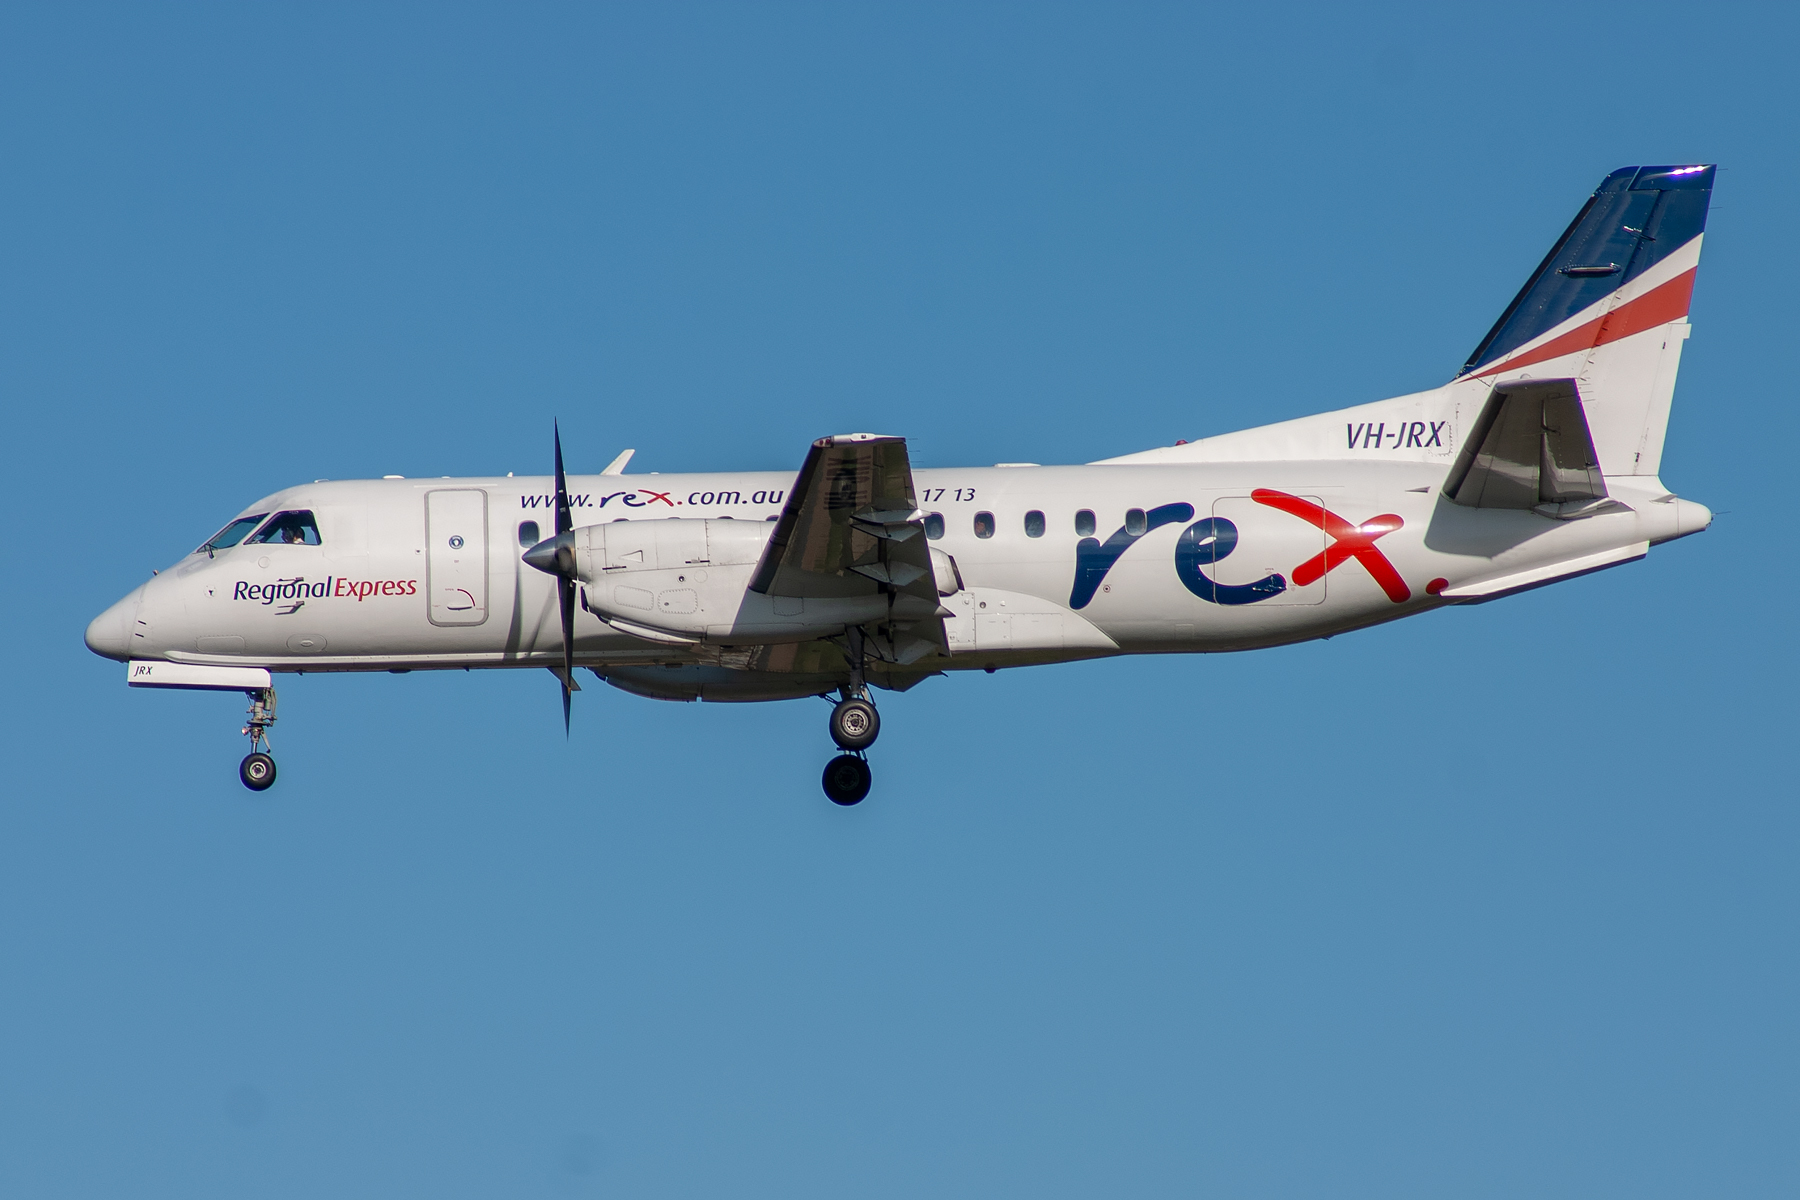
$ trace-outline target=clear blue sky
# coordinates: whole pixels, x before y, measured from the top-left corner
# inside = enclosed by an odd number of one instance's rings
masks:
[[[24,1197],[1515,1197],[1791,1196],[1799,1191],[1793,481],[1796,420],[1795,9],[1771,4],[1254,5],[87,6],[13,3],[0,16],[0,397],[7,654],[0,838],[0,1193]],[[1082,461],[1429,387],[1454,371],[1603,174],[1626,163],[1722,163],[1663,478],[1720,513],[1713,529],[1624,568],[1502,602],[1254,656],[1123,661],[937,680],[884,702],[875,796],[849,812],[822,800],[823,705],[660,705],[589,683],[565,743],[554,681],[543,671],[284,681],[277,789],[257,798],[237,784],[239,697],[134,692],[80,640],[90,617],[262,493],[312,478],[545,471],[554,416],[578,470],[636,446],[638,470],[795,467],[811,437],[865,427],[908,435],[919,464]]]

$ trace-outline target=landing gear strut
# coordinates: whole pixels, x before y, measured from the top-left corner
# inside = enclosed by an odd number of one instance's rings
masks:
[[[829,724],[830,735],[838,747],[846,752],[828,762],[822,777],[823,790],[832,802],[842,806],[854,805],[866,797],[872,785],[872,775],[864,753],[877,739],[880,729],[879,715],[870,698],[864,675],[864,635],[860,628],[853,626],[847,630],[851,678],[832,711]]]
[[[269,753],[268,727],[276,721],[276,695],[273,688],[248,690],[250,701],[246,726],[241,732],[251,738],[252,752],[243,759],[240,765],[240,779],[246,787],[254,791],[266,790],[275,782],[277,766]]]

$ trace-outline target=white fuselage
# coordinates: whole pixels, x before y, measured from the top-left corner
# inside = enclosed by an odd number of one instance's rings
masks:
[[[1645,546],[1705,527],[1705,509],[1672,499],[1653,476],[1610,478],[1618,510],[1566,522],[1532,512],[1463,508],[1440,496],[1450,452],[1467,414],[1445,398],[1437,403],[1448,426],[1433,450],[1396,443],[1388,454],[1366,451],[1310,461],[1125,462],[1079,466],[915,470],[919,508],[942,517],[942,533],[930,544],[954,557],[962,588],[944,597],[949,651],[931,669],[994,668],[1118,654],[1243,650],[1324,636],[1405,616],[1448,601],[1478,599],[1640,556]],[[545,477],[319,482],[283,490],[243,510],[249,514],[305,509],[317,518],[320,545],[259,544],[191,554],[135,591],[96,621],[89,642],[112,657],[300,671],[546,666],[562,661],[555,579],[522,563],[522,551],[551,532],[553,484]],[[698,475],[570,476],[569,490],[576,527],[620,520],[728,518],[770,529],[794,476],[759,472]],[[575,662],[599,669],[726,662],[730,645],[673,646],[620,632],[585,610],[577,612]],[[1194,528],[1209,518],[1229,522],[1236,544],[1221,547],[1217,525]]]

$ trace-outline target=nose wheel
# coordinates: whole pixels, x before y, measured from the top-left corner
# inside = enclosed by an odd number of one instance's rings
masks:
[[[273,688],[247,691],[250,701],[246,725],[241,732],[251,738],[252,750],[240,763],[239,778],[246,788],[260,792],[272,786],[276,778],[276,764],[269,752],[268,727],[276,721],[276,696]]]
[[[262,752],[254,752],[244,758],[240,766],[240,779],[246,787],[254,791],[264,791],[273,784],[276,776],[276,765],[271,756]]]

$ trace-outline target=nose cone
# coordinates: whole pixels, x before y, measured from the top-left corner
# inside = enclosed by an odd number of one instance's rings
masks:
[[[140,586],[94,619],[87,628],[85,638],[86,646],[97,655],[119,661],[127,661],[130,656],[131,637],[145,587]]]
[[[552,538],[541,541],[525,552],[522,557],[524,562],[543,572],[555,575],[572,574],[574,557],[572,533],[566,532]]]

